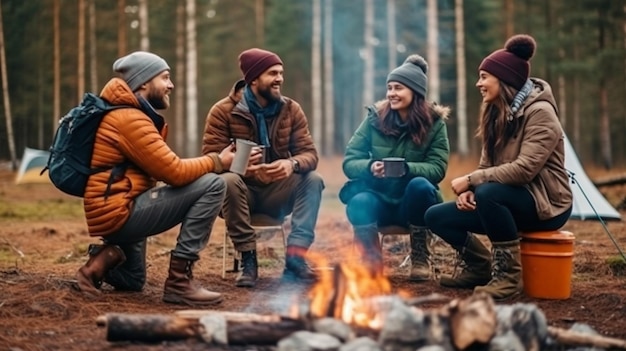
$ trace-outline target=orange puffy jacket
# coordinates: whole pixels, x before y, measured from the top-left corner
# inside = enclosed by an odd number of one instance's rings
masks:
[[[156,181],[162,181],[172,186],[181,186],[189,184],[208,172],[222,172],[222,167],[217,152],[200,157],[181,159],[166,145],[167,125],[159,132],[150,117],[137,108],[121,108],[108,113],[103,119],[96,134],[91,167],[111,167],[127,160],[132,163],[126,170],[124,176],[114,180],[109,191],[108,197],[105,201],[105,193],[111,170],[93,174],[88,180],[84,197],[84,210],[90,236],[105,236],[120,229],[129,217],[133,199],[156,184]],[[100,96],[114,105],[140,106],[138,99],[122,79],[113,78],[105,85]]]

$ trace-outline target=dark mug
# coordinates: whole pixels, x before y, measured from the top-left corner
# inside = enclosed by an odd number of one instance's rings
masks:
[[[404,176],[406,172],[405,165],[405,159],[401,157],[387,157],[382,159],[384,167],[384,176],[388,178],[395,178]]]

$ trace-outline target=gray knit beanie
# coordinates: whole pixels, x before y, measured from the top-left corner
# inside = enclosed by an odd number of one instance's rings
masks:
[[[394,81],[403,84],[424,97],[426,97],[427,87],[427,78],[426,74],[428,69],[428,65],[426,61],[421,55],[413,54],[406,58],[403,64],[390,72],[387,78],[387,83]]]
[[[153,78],[165,70],[170,70],[170,68],[165,60],[154,54],[142,51],[137,51],[116,60],[113,65],[113,70],[120,74],[121,78],[124,79],[133,92],[140,88],[139,87]]]

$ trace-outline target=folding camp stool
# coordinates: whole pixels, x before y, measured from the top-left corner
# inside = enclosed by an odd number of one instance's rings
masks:
[[[251,224],[256,232],[257,242],[265,242],[270,240],[279,232],[281,233],[283,246],[286,250],[286,236],[284,224],[287,217],[282,219],[278,219],[264,214],[253,214],[251,217]],[[239,271],[239,264],[240,262],[239,253],[235,251],[233,256],[233,266],[231,270],[226,269],[227,246],[229,246],[229,239],[226,227],[224,231],[223,246],[222,273],[222,278],[225,279],[227,271],[230,273]]]

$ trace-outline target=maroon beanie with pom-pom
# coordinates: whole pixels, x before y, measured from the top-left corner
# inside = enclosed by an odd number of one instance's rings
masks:
[[[266,70],[272,66],[278,64],[283,65],[282,61],[278,55],[272,52],[256,48],[252,48],[244,51],[239,55],[239,65],[242,73],[247,84],[249,84]]]
[[[519,90],[523,87],[529,76],[530,70],[530,65],[529,61],[534,54],[536,47],[536,43],[533,37],[523,34],[519,34],[511,37],[506,41],[504,48],[495,51],[485,58],[479,66],[479,70],[483,70],[497,77],[498,79]]]

